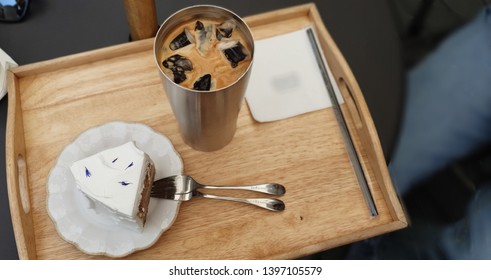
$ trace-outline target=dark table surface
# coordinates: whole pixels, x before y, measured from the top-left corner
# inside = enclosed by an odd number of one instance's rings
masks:
[[[268,11],[311,2],[315,2],[326,26],[351,68],[363,92],[378,132],[386,159],[388,160],[396,138],[403,93],[403,72],[400,51],[400,44],[387,1],[379,0],[370,1],[358,0],[328,0],[320,1],[298,0],[269,0],[223,1],[206,1],[206,3],[222,6],[235,12],[242,17]],[[74,0],[70,1],[58,0],[32,0],[28,14],[24,21],[17,23],[0,23],[0,47],[20,65],[36,62],[126,42],[128,41],[129,30],[122,0]],[[0,259],[18,259],[10,215],[7,193],[5,159],[0,164]],[[160,23],[172,13],[187,6],[205,3],[198,1],[166,1],[156,0],[157,16]],[[0,145],[5,147],[5,132],[8,98],[4,97],[0,102]],[[0,149],[0,156],[5,158],[5,149]]]

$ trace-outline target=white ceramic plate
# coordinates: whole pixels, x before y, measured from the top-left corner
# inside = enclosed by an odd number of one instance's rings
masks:
[[[76,182],[69,168],[73,162],[112,147],[118,146],[133,140],[139,148],[150,156],[155,165],[156,171],[155,180],[182,173],[183,166],[182,161],[169,139],[145,125],[136,123],[110,122],[86,131],[64,148],[49,175],[47,186],[47,204],[48,212],[62,238],[73,244],[82,251],[88,254],[105,255],[112,257],[122,257],[136,251],[150,247],[156,242],[163,232],[171,226],[177,215],[180,203],[175,201],[151,198],[146,223],[142,232],[138,232],[118,226],[111,218],[104,208],[98,206],[87,198],[76,186]]]

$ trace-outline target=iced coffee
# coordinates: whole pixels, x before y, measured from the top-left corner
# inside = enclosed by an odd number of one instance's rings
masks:
[[[246,72],[251,62],[251,48],[234,19],[221,19],[197,18],[179,25],[164,37],[158,59],[163,73],[176,83],[187,88],[202,91],[218,90],[234,83]]]

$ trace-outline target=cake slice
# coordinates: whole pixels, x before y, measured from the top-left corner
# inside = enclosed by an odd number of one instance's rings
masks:
[[[145,223],[147,214],[151,188],[154,180],[155,172],[154,164],[148,155],[136,147],[135,143],[132,141],[123,145],[102,151],[96,154],[80,160],[73,163],[70,168],[79,189],[90,199],[103,206],[116,216],[117,223],[141,232]]]

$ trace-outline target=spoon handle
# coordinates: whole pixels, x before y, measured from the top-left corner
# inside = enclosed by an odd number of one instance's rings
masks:
[[[283,185],[275,183],[271,183],[267,184],[248,185],[240,186],[217,186],[205,185],[201,188],[210,189],[218,189],[239,190],[245,190],[252,191],[269,194],[276,195],[281,195],[285,194],[286,191]]]
[[[267,209],[273,211],[282,211],[285,209],[285,205],[283,201],[277,199],[271,198],[240,198],[232,197],[220,196],[198,192],[195,192],[195,196],[207,198],[223,200],[239,202],[250,204]]]

